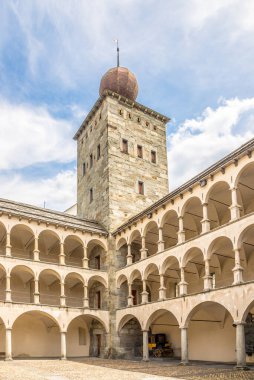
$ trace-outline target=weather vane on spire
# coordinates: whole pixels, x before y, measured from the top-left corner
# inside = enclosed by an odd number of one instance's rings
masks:
[[[117,39],[113,40],[116,42],[117,48],[117,67],[121,66],[120,65],[119,52],[119,43],[118,45],[119,40]]]

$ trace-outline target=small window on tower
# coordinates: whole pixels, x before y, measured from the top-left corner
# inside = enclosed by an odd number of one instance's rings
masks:
[[[142,195],[144,195],[144,183],[142,181],[138,181],[138,193]]]
[[[155,151],[151,151],[151,162],[155,164],[156,164],[157,160],[157,156]]]
[[[128,141],[126,139],[122,139],[122,152],[128,154]]]
[[[84,161],[83,166],[83,177],[86,173],[86,164]]]
[[[93,166],[93,156],[94,155],[90,154],[90,168],[94,167]]]
[[[90,202],[91,204],[93,200],[93,189],[91,188],[89,192]]]
[[[143,149],[141,145],[138,145],[137,148],[137,155],[139,158],[143,158]]]
[[[97,160],[99,160],[101,156],[101,150],[100,143],[97,147]]]

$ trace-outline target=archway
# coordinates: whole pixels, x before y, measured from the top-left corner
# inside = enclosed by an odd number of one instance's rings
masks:
[[[84,252],[83,243],[78,237],[72,235],[68,236],[67,236],[64,242],[65,263],[67,265],[82,267],[82,261],[84,256]]]
[[[6,272],[4,268],[0,264],[0,299],[1,301],[5,301],[6,297],[5,291],[6,289]]]
[[[94,276],[89,279],[88,284],[88,289],[89,307],[93,309],[99,309],[106,310],[108,306],[108,294],[105,283],[105,280],[103,279],[99,276]]]
[[[180,272],[179,263],[176,257],[172,256],[169,256],[164,262],[162,266],[162,273],[164,277],[164,282],[166,289],[166,298],[173,298],[178,296],[179,294],[178,284],[180,281]]]
[[[240,261],[241,265],[244,269],[243,274],[243,280],[245,281],[249,281],[254,280],[254,226],[253,224],[249,226],[240,234],[239,242],[238,240],[238,246],[240,250]]]
[[[34,302],[34,274],[32,270],[28,267],[21,265],[14,267],[11,272],[11,297],[13,302],[32,303]]]
[[[136,231],[133,231],[130,237],[131,251],[133,262],[134,263],[140,260],[141,256],[140,249],[141,251],[142,246],[141,235],[139,230],[134,230]]]
[[[152,302],[157,301],[159,300],[159,296],[160,280],[158,267],[154,264],[149,264],[147,268],[145,269],[144,274],[144,279],[146,282],[146,286],[147,298],[148,302]]]
[[[147,252],[147,256],[150,256],[158,252],[158,251],[159,231],[157,223],[155,221],[151,221],[146,225],[144,233],[145,237],[145,241]]]
[[[201,221],[203,218],[203,212],[202,205],[200,199],[196,197],[191,197],[187,202],[183,208],[183,226],[185,233],[185,240],[188,240],[197,236],[201,233],[202,229]]]
[[[117,262],[118,268],[121,268],[127,265],[127,261],[128,249],[127,242],[125,238],[121,238],[118,243],[117,246],[117,253],[116,251],[117,257]]]
[[[228,238],[223,236],[214,240],[210,245],[208,249],[208,256],[211,260],[210,261],[210,273],[212,277],[213,288],[217,288],[232,285],[234,280],[232,268],[233,269],[235,265],[235,258],[232,241]]]
[[[173,210],[169,210],[163,217],[162,224],[162,231],[164,243],[164,248],[167,249],[176,245],[178,241],[178,237],[177,234],[179,230],[179,222],[177,213]]]
[[[74,273],[69,273],[65,278],[65,288],[66,306],[71,307],[83,307],[84,291],[84,285],[82,277],[78,274]]]
[[[12,256],[15,257],[28,259],[32,259],[33,257],[34,243],[34,234],[32,230],[28,226],[20,224],[19,224],[12,227],[10,235],[11,247]]]
[[[6,230],[5,226],[1,223],[0,224],[0,256],[5,256],[6,252]]]
[[[126,275],[121,274],[117,281],[117,285],[118,303],[118,308],[123,308],[127,307],[128,301],[128,283]]]
[[[106,269],[106,250],[104,246],[99,240],[93,239],[88,243],[87,248],[87,254],[89,261],[89,268],[94,269],[100,270],[101,269]]]
[[[185,267],[185,280],[188,284],[188,294],[197,293],[202,292],[204,288],[204,283],[203,278],[205,274],[205,270],[204,257],[202,252],[199,248],[193,247],[186,253],[183,259],[183,264]]]
[[[56,320],[47,313],[39,311],[30,311],[19,316],[14,322],[12,330],[12,345],[13,357],[19,357],[26,358],[30,357],[43,358],[49,357],[53,358],[60,357],[60,333],[59,326]]]
[[[242,206],[241,213],[241,215],[246,215],[250,213],[254,212],[254,185],[253,187],[254,179],[254,163],[252,162],[245,166],[241,171],[238,176],[236,181],[237,191],[237,199],[238,203]]]
[[[4,359],[5,355],[5,346],[6,332],[5,325],[1,317],[0,319],[0,358],[3,357]]]
[[[210,222],[210,230],[220,226],[229,222],[231,218],[230,210],[231,202],[231,192],[228,183],[220,181],[220,182],[214,184],[210,190],[206,201],[208,209],[208,218]]]
[[[120,324],[119,332],[120,344],[120,351],[121,357],[127,359],[131,359],[135,357],[141,357],[143,349],[143,337],[140,324],[137,318],[132,315],[128,314],[123,319]]]
[[[61,293],[60,284],[60,277],[55,271],[48,269],[41,271],[39,278],[39,283],[40,303],[43,304],[54,305],[59,306],[60,304],[60,297]]]
[[[48,230],[45,230],[40,233],[38,242],[39,250],[39,255],[40,261],[55,263],[59,263],[60,247],[60,240],[57,234],[52,231]]]
[[[130,277],[131,291],[132,301],[134,306],[135,305],[141,304],[142,300],[142,296],[141,294],[143,290],[142,278],[141,274],[139,270],[135,270],[131,273]]]

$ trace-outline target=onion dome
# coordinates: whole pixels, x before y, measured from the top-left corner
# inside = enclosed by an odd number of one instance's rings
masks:
[[[136,78],[132,72],[128,69],[123,67],[116,67],[108,70],[104,75],[101,80],[99,93],[101,97],[105,90],[109,90],[125,97],[131,100],[135,101],[137,97],[138,93],[138,84]]]

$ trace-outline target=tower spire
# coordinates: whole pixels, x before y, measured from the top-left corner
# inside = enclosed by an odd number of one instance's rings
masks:
[[[117,67],[121,66],[120,65],[119,50],[120,52],[119,47],[119,40],[117,39],[115,40],[117,47]]]

